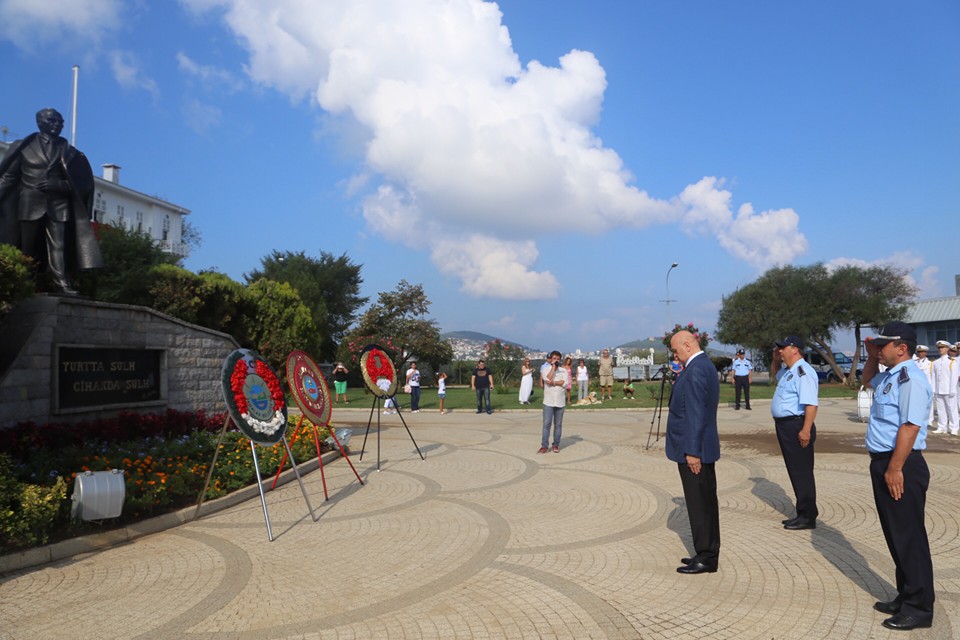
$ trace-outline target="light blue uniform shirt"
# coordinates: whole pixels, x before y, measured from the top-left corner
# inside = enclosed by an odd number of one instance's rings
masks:
[[[806,361],[801,358],[791,367],[782,366],[777,373],[777,385],[771,405],[771,413],[774,418],[779,418],[804,415],[806,405],[818,406],[818,378],[816,372]]]
[[[747,359],[734,358],[732,365],[735,376],[748,376],[753,367],[751,362]]]
[[[865,441],[867,450],[872,453],[890,452],[895,448],[898,431],[903,424],[909,423],[920,427],[913,449],[925,449],[925,443],[932,399],[932,389],[926,377],[913,360],[908,360],[872,377],[871,385],[875,391]]]

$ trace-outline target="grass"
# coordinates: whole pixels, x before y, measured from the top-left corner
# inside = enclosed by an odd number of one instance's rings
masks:
[[[624,408],[652,407],[656,406],[661,387],[660,383],[646,383],[634,382],[635,400],[623,399],[621,383],[614,386],[614,400],[605,401],[601,404],[576,406],[577,396],[576,385],[571,390],[571,402],[568,406],[576,410],[594,410]],[[543,390],[535,387],[532,403],[528,405],[521,405],[518,396],[518,387],[508,387],[503,389],[497,388],[491,394],[491,402],[494,410],[536,409],[542,406]],[[448,386],[444,404],[445,410],[476,411],[475,393],[468,387],[454,387]],[[856,398],[858,389],[838,384],[821,384],[818,395],[822,398]],[[365,389],[350,388],[347,395],[350,405],[335,405],[333,407],[370,408],[375,397]],[[420,407],[421,411],[439,411],[439,402],[435,387],[426,387],[421,390]],[[751,401],[773,398],[775,387],[766,382],[759,382],[751,385]],[[735,398],[734,384],[720,383],[720,404],[733,403]],[[410,396],[399,392],[397,396],[403,409],[409,411],[410,405]],[[591,389],[600,397],[600,389],[591,385]]]

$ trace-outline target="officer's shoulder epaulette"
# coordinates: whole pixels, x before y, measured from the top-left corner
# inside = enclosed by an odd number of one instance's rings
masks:
[[[798,376],[802,377],[803,376],[807,375],[804,366],[803,368],[802,366],[798,368]]]
[[[899,370],[898,383],[902,384],[909,381],[909,374],[905,366]]]

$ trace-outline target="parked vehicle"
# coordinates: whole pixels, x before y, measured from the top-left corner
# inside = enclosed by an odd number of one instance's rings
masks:
[[[817,371],[818,379],[822,382],[833,383],[840,382],[832,368],[815,350],[808,350],[804,356],[805,360]],[[851,357],[841,352],[833,352],[833,356],[837,364],[845,376],[849,375],[854,362]],[[857,371],[856,375],[857,379],[861,378],[864,364],[861,359],[857,364]]]

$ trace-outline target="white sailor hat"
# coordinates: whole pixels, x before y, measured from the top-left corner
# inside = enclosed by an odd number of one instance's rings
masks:
[[[925,352],[929,351],[929,348],[925,345],[921,344],[917,346],[916,351],[919,352],[923,351]]]
[[[936,344],[937,347],[949,347],[947,348],[954,346],[950,342],[943,340],[938,340]]]

